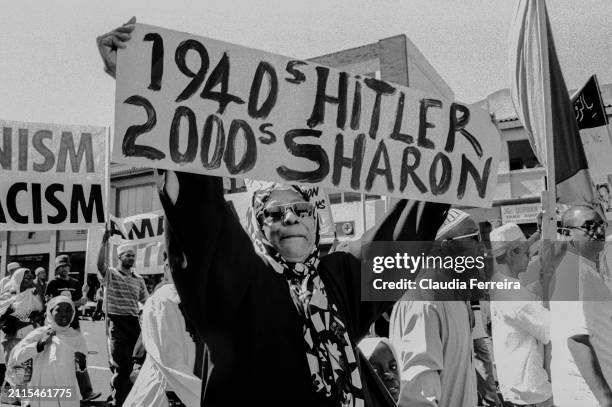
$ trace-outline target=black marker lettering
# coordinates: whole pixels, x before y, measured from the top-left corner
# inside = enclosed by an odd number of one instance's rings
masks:
[[[227,53],[224,53],[219,62],[213,70],[207,80],[201,95],[202,98],[218,101],[219,107],[217,111],[218,114],[223,114],[227,105],[231,102],[239,104],[244,104],[245,102],[240,98],[234,95],[228,93],[230,69],[230,61]],[[220,85],[222,90],[218,91],[211,90]]]
[[[261,61],[258,66],[253,79],[250,91],[248,105],[248,114],[253,118],[261,118],[265,119],[269,114],[275,105],[277,100],[278,92],[278,79],[274,68],[269,62]],[[265,100],[259,108],[257,107],[259,99],[259,95],[263,81],[264,75],[267,76],[269,85],[269,90]]]
[[[122,151],[125,156],[143,157],[154,160],[164,159],[166,156],[163,152],[153,147],[134,144],[137,137],[150,131],[156,126],[156,113],[150,102],[142,96],[134,95],[125,100],[124,103],[143,107],[147,114],[147,121],[141,125],[132,125],[127,129],[122,142]]]
[[[329,74],[329,68],[323,67],[316,67],[317,75],[317,88],[315,100],[311,116],[307,121],[308,127],[312,128],[325,121],[325,103],[338,104],[336,126],[341,129],[344,129],[346,119],[347,101],[348,73],[340,72],[338,86],[338,97],[333,97],[326,94],[327,81]]]
[[[373,185],[373,182],[376,176],[383,175],[385,176],[388,191],[393,193],[394,188],[389,157],[384,140],[381,140],[372,160],[366,180],[365,190],[370,191]],[[379,167],[381,156],[382,156],[384,163],[384,168]]]
[[[284,165],[277,168],[277,172],[285,181],[293,181],[307,183],[314,183],[319,182],[325,178],[329,172],[329,160],[327,154],[321,146],[316,144],[298,144],[294,140],[301,137],[313,137],[320,138],[322,133],[321,131],[309,129],[294,129],[287,132],[284,137],[284,142],[287,149],[294,157],[302,157],[318,164],[318,169],[311,171],[300,171],[291,169]]]
[[[225,146],[225,133],[223,123],[220,118],[213,114],[208,116],[204,126],[201,144],[201,161],[203,168],[210,169],[216,169],[220,167],[224,152]],[[212,158],[208,159],[210,148],[212,140],[213,128],[216,128],[216,143]]]
[[[273,126],[273,124],[271,123],[263,123],[263,124],[259,126],[259,131],[264,134],[269,136],[268,138],[261,136],[258,138],[261,144],[268,145],[276,142],[276,136],[272,131],[268,130],[268,128]]]
[[[438,152],[434,158],[431,165],[429,174],[430,190],[433,195],[439,195],[445,193],[449,188],[451,183],[452,177],[452,165],[450,159],[445,155],[441,152]],[[436,173],[439,166],[439,162],[443,166],[441,167],[442,173],[438,182],[436,179]]]
[[[361,133],[355,138],[352,157],[347,157],[343,156],[344,152],[344,138],[343,134],[339,133],[336,136],[336,141],[334,155],[334,166],[332,176],[332,182],[336,187],[340,184],[342,170],[343,166],[352,170],[351,175],[350,185],[352,189],[357,190],[360,188],[360,178],[365,152],[365,134]]]
[[[171,125],[169,139],[169,149],[172,162],[180,164],[193,162],[197,154],[198,140],[198,135],[196,119],[194,112],[189,107],[183,106],[177,106]],[[181,153],[179,150],[180,134],[180,125],[183,117],[187,118],[188,128],[187,147],[185,153]]]
[[[190,39],[180,43],[175,52],[175,62],[180,71],[186,76],[193,79],[181,93],[177,97],[175,101],[178,103],[192,96],[199,88],[203,82],[209,66],[209,57],[205,47],[198,41]],[[193,50],[197,52],[200,58],[200,67],[197,73],[195,73],[187,66],[186,59],[186,55],[189,50]]]
[[[396,90],[394,87],[383,81],[378,80],[374,78],[365,78],[364,81],[366,85],[371,89],[375,91],[376,95],[371,118],[370,126],[369,135],[372,139],[376,139],[376,135],[379,126],[380,110],[381,99],[382,95],[390,95],[394,94]]]
[[[391,139],[403,142],[407,144],[413,144],[414,138],[410,135],[401,133],[401,128],[403,117],[403,113],[405,100],[405,96],[404,92],[400,92],[397,105],[396,114],[393,131],[390,136]]]
[[[224,161],[229,173],[233,175],[250,171],[255,165],[257,158],[257,148],[254,134],[247,121],[235,119],[231,123],[228,135],[227,145],[225,150]],[[240,162],[236,163],[235,153],[236,155],[236,139],[239,132],[243,137],[244,152]]]
[[[467,174],[470,174],[474,182],[480,198],[484,198],[486,193],[486,189],[490,173],[492,158],[491,156],[486,160],[481,177],[480,175],[475,167],[467,158],[463,153],[457,194],[458,199],[462,199],[465,195],[467,180]]]
[[[431,107],[442,108],[442,103],[440,100],[432,99],[421,99],[420,104],[419,126],[418,133],[418,137],[417,144],[422,147],[430,149],[435,149],[435,144],[431,140],[427,138],[427,129],[432,128],[436,128],[434,124],[427,122],[427,110]]]
[[[456,103],[452,103],[450,109],[449,131],[447,141],[445,147],[445,151],[450,153],[454,150],[455,144],[455,138],[456,132],[460,132],[468,141],[472,146],[479,157],[483,157],[483,151],[481,146],[477,139],[465,129],[465,128],[469,122],[470,116],[470,112],[467,107]]]
[[[355,86],[353,98],[352,112],[351,115],[350,128],[353,130],[357,130],[360,124],[361,104],[361,82],[355,80]],[[355,78],[358,79],[358,77]]]
[[[155,91],[161,90],[164,65],[164,49],[162,37],[157,33],[148,33],[144,36],[143,41],[152,41],[153,43],[152,47],[151,70],[150,82],[148,89]]]
[[[418,176],[414,171],[419,167],[421,159],[421,154],[420,150],[416,147],[412,146],[408,146],[403,151],[401,172],[400,181],[400,192],[403,193],[407,185],[408,175],[416,187],[421,193],[427,192],[427,187]],[[414,161],[412,164],[408,164],[409,156],[414,157]]]
[[[304,73],[297,69],[296,66],[307,65],[307,63],[302,61],[292,60],[287,63],[286,69],[287,73],[291,74],[294,78],[284,78],[287,82],[295,84],[300,84],[306,81],[306,77],[305,77]]]

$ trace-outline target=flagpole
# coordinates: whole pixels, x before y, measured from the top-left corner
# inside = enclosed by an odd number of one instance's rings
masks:
[[[542,206],[544,210],[542,229],[543,240],[556,240],[556,194],[555,171],[552,119],[551,102],[549,57],[548,46],[548,36],[545,1],[536,1],[538,21],[541,51],[542,85],[543,87],[545,120],[544,125],[546,153],[546,189],[542,195]]]
[[[542,285],[543,301],[544,306],[550,309],[549,300],[550,300],[549,283],[554,271],[552,266],[553,262],[554,244],[557,235],[556,220],[556,185],[552,117],[549,57],[548,42],[549,44],[545,0],[536,1],[539,32],[539,42],[541,49],[542,89],[544,97],[544,108],[545,118],[544,125],[546,156],[546,190],[542,192],[542,207],[544,211],[542,222],[542,267],[540,281]],[[544,347],[544,367],[550,378],[551,349],[549,344]]]

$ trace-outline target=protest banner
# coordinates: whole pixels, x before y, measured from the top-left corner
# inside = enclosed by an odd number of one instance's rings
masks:
[[[214,40],[138,23],[126,48],[118,51],[114,161],[137,166],[153,167],[212,175],[306,184],[327,188],[440,202],[487,207],[491,205],[495,186],[501,137],[486,111],[437,97],[416,89],[391,84],[380,80]]]
[[[1,120],[2,131],[0,147],[0,230],[32,231],[66,229],[82,229],[92,225],[103,225],[105,221],[105,208],[108,177],[107,130],[103,127],[85,126],[6,121]]]
[[[85,272],[88,274],[98,274],[97,263],[97,259],[105,229],[100,227],[92,227],[88,229],[87,240],[86,252],[85,267]]]
[[[119,266],[119,262],[117,249],[120,245],[127,244],[133,244],[136,249],[136,261],[134,265],[135,271],[139,274],[159,274],[164,272],[163,263],[163,253],[165,249],[164,232],[164,215],[162,210],[148,213],[131,216],[123,218],[118,218],[109,215],[111,236],[109,240],[108,255],[107,264],[115,268]]]
[[[571,98],[582,141],[590,172],[592,177],[606,176],[612,173],[612,142],[610,125],[608,121],[596,76],[594,74],[581,88],[577,90]]]

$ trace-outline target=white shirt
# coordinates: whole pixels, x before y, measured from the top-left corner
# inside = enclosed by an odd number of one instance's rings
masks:
[[[475,369],[473,363],[473,342],[471,338],[470,305],[461,301],[404,301],[400,300],[394,306],[390,320],[390,333],[389,338],[398,353],[402,384],[399,402],[399,406],[438,406],[442,407],[477,406]]]
[[[490,290],[491,302],[492,336],[495,362],[498,367],[497,372],[500,389],[505,400],[519,405],[540,403],[552,397],[552,386],[544,368],[543,345],[550,341],[550,312],[541,303],[537,297],[523,286],[519,292],[507,290]],[[491,281],[502,282],[506,279],[513,282],[518,280],[498,272],[493,275]]]
[[[174,284],[168,284],[161,287],[147,300],[143,309],[142,320],[142,338],[147,354],[146,359],[136,381],[123,405],[127,407],[167,407],[168,403],[165,392],[172,391],[177,395],[186,406],[196,406],[200,404],[201,380],[193,374],[195,359],[195,344],[186,329],[185,321],[179,307],[180,300]]]
[[[592,407],[600,406],[583,378],[569,350],[567,342],[570,337],[578,335],[589,335],[593,341],[591,330],[596,321],[593,304],[589,301],[581,301],[574,298],[577,292],[579,299],[589,295],[588,291],[584,292],[585,286],[581,283],[586,275],[593,272],[596,276],[595,264],[576,254],[570,248],[555,271],[555,285],[550,304],[551,312],[551,338],[552,342],[551,369],[554,401],[557,406],[562,407]]]

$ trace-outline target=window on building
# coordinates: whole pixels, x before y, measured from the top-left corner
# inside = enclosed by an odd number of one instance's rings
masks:
[[[361,194],[352,192],[345,192],[341,193],[330,193],[329,196],[330,204],[346,203],[351,202],[357,202],[361,201]],[[366,200],[375,200],[382,198],[378,195],[372,195],[366,194]]]
[[[116,212],[118,217],[124,217],[160,210],[162,209],[157,190],[156,185],[152,183],[148,184],[127,187],[118,189],[117,194],[117,208]]]
[[[510,170],[518,170],[539,167],[541,166],[534,153],[528,140],[525,139],[521,140],[508,141],[509,163]]]
[[[245,183],[243,179],[234,178],[230,178],[224,177],[223,182],[224,192],[227,194],[242,192],[246,192],[247,190]]]

